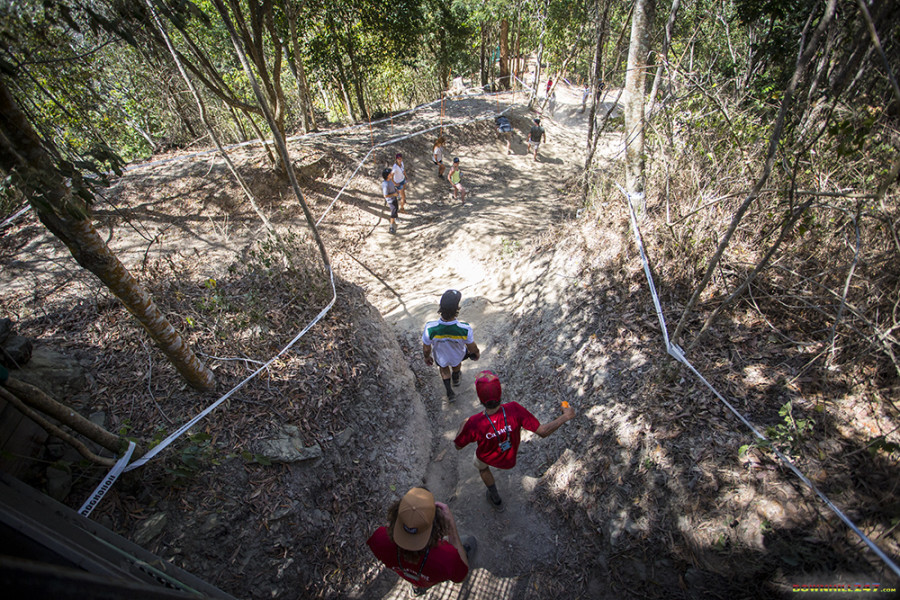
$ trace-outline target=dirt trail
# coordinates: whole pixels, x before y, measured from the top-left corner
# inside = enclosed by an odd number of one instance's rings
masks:
[[[464,204],[452,198],[447,180],[440,179],[427,154],[405,155],[409,178],[407,214],[401,214],[396,235],[390,235],[385,218],[372,219],[373,231],[355,254],[343,253],[334,258],[337,265],[357,274],[356,282],[366,287],[368,299],[397,330],[398,339],[411,357],[431,421],[433,449],[424,482],[437,498],[450,504],[462,536],[475,535],[479,545],[468,580],[461,586],[446,584],[436,587],[430,597],[452,598],[477,597],[512,598],[515,580],[550,558],[558,541],[551,526],[527,501],[537,481],[519,469],[494,472],[506,509],[500,514],[486,503],[484,486],[473,464],[474,445],[458,452],[451,442],[463,420],[481,409],[473,386],[476,372],[491,368],[503,381],[515,376],[498,350],[508,336],[513,335],[511,317],[518,304],[517,291],[532,275],[506,271],[501,261],[562,216],[566,182],[582,164],[586,115],[580,114],[580,90],[559,90],[555,117],[542,119],[548,136],[535,162],[524,144],[532,114],[517,105],[510,110],[516,131],[510,156],[496,135],[471,143],[453,131],[445,164],[460,156],[463,181],[470,193]],[[426,368],[419,358],[423,323],[435,318],[439,297],[448,288],[460,289],[463,295],[459,318],[473,325],[482,356],[478,362],[465,362],[455,402],[448,404],[436,367]],[[389,572],[367,597],[404,598],[408,587]],[[520,453],[527,453],[531,444],[541,439],[525,432]],[[547,422],[559,414],[538,414],[539,421]],[[528,398],[505,397],[529,406]]]

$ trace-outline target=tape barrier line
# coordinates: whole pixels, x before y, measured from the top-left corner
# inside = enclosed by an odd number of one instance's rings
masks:
[[[630,194],[616,182],[616,187],[626,196],[633,231],[655,307],[659,318],[667,352],[691,371],[741,422],[751,430],[759,441],[771,442],[759,431],[729,402],[719,393],[687,359],[680,347],[670,342],[661,305],[652,276],[640,233],[632,200],[642,196],[642,194]],[[837,515],[894,573],[900,576],[900,568],[867,536],[807,477],[795,465],[786,455],[769,443],[775,455]]]
[[[329,268],[330,281],[333,293],[333,297],[327,306],[309,323],[277,354],[196,416],[176,430],[138,460],[128,466],[124,471],[128,472],[144,465],[182,435],[233,395],[261,372],[269,367],[272,363],[283,355],[299,341],[304,335],[328,313],[335,303],[337,298],[333,270]]]
[[[202,156],[218,153],[218,149],[209,149],[180,156],[127,166],[122,170],[125,172],[186,160]],[[370,123],[367,122],[336,129],[302,134],[285,138],[286,142],[300,141],[320,137],[343,134],[361,128],[368,127]],[[439,99],[419,105],[408,110],[376,121],[372,121],[370,125],[378,125],[403,116],[414,113],[441,102]],[[462,97],[469,98],[480,96],[490,96],[506,92],[468,94],[467,90],[479,90],[478,86],[470,88],[464,88],[462,93],[452,96],[446,96],[444,100],[451,100]],[[229,145],[224,147],[225,151],[263,143],[263,141],[256,139]],[[274,143],[268,139],[266,143]]]
[[[129,446],[125,453],[116,463],[100,483],[89,498],[85,502],[78,511],[81,515],[87,518],[96,506],[102,499],[118,478],[124,471],[130,459],[135,448],[135,442],[129,440]]]
[[[316,324],[329,312],[336,302],[337,297],[333,269],[329,266],[329,276],[333,294],[329,304],[289,342],[281,351],[196,416],[183,425],[136,461],[128,464],[134,449],[134,442],[129,442],[129,450],[117,463],[96,489],[94,493],[84,504],[79,512],[87,517],[112,486],[121,473],[128,472],[143,466],[237,392],[291,348]],[[371,155],[375,148],[391,144],[432,131],[442,126],[437,126],[383,142],[370,149],[351,176],[316,223],[316,227],[322,221]],[[504,111],[486,116],[477,117],[451,126],[459,126],[503,114],[512,108],[508,106]]]

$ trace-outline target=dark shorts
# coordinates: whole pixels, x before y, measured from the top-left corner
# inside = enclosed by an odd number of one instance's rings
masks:
[[[442,164],[442,160],[439,161],[432,158],[432,162],[437,165],[438,165]]]
[[[395,181],[395,186],[398,191],[401,190],[403,190],[407,181],[405,180],[397,184]]]
[[[391,218],[396,219],[398,215],[399,202],[396,197],[392,197],[387,199],[388,206],[390,207],[391,213]]]

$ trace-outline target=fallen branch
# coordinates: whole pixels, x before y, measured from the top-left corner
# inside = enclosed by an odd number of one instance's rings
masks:
[[[6,388],[0,386],[0,397],[2,397],[24,414],[49,433],[59,438],[70,445],[84,457],[94,463],[109,467],[115,466],[116,461],[114,458],[108,458],[99,456],[95,454],[83,443],[46,419],[41,415],[27,406],[14,394]]]
[[[17,398],[31,408],[51,417],[104,448],[118,455],[128,447],[128,440],[114,434],[99,426],[67,406],[54,399],[38,388],[20,380],[11,377],[6,384],[7,389],[15,394]]]

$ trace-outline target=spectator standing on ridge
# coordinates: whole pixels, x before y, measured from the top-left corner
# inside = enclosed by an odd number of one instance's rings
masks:
[[[491,371],[486,370],[479,373],[476,379],[476,392],[485,410],[470,417],[462,424],[453,442],[458,450],[473,442],[477,444],[474,464],[487,488],[486,495],[488,502],[500,512],[504,509],[490,466],[500,469],[510,469],[515,466],[522,428],[533,432],[544,439],[575,416],[574,409],[564,403],[563,414],[552,421],[543,425],[526,409],[516,402],[501,403],[501,385],[497,376]]]
[[[508,118],[506,116],[500,115],[495,118],[499,134],[501,141],[505,141],[506,145],[507,154],[511,154],[511,144],[512,128]]]
[[[453,187],[454,193],[454,199],[461,198],[462,203],[465,203],[466,189],[461,183],[461,174],[459,164],[461,160],[457,157],[454,158],[452,166],[447,177]]]
[[[398,215],[398,193],[392,180],[393,176],[393,171],[389,168],[385,168],[382,172],[383,179],[382,188],[384,198],[390,210],[390,226],[389,231],[392,235],[396,232],[395,221]]]
[[[553,82],[552,78],[548,78],[546,88],[546,96],[549,97]]]
[[[454,518],[448,506],[435,500],[429,491],[422,488],[412,488],[403,498],[392,505],[387,512],[389,525],[378,528],[366,542],[376,557],[402,578],[412,583],[414,595],[423,595],[430,586],[449,580],[460,584],[469,572],[469,555],[474,553],[477,543],[474,537],[468,537],[464,543],[460,538]]]
[[[443,136],[438,137],[433,146],[432,162],[438,166],[438,177],[443,178],[445,168],[442,162],[445,139]]]
[[[540,144],[545,141],[546,137],[544,128],[540,124],[540,118],[534,118],[534,124],[531,128],[529,135],[528,144],[529,150],[533,150],[534,160],[537,160],[537,155]]]
[[[586,109],[586,104],[588,99],[590,95],[590,87],[587,83],[584,86],[582,101],[581,113],[584,113]]]
[[[448,402],[452,402],[456,395],[452,388],[460,385],[461,371],[461,362],[467,358],[478,361],[481,352],[474,341],[474,334],[472,326],[457,319],[461,295],[459,291],[450,289],[442,295],[439,306],[440,319],[426,323],[422,338],[423,346],[423,357],[426,365],[431,366],[436,362],[438,364],[442,380],[446,390]]]
[[[406,212],[406,194],[405,189],[407,182],[405,168],[402,155],[401,153],[396,153],[395,162],[392,166],[393,178],[393,182],[397,189],[400,195],[399,211]]]

